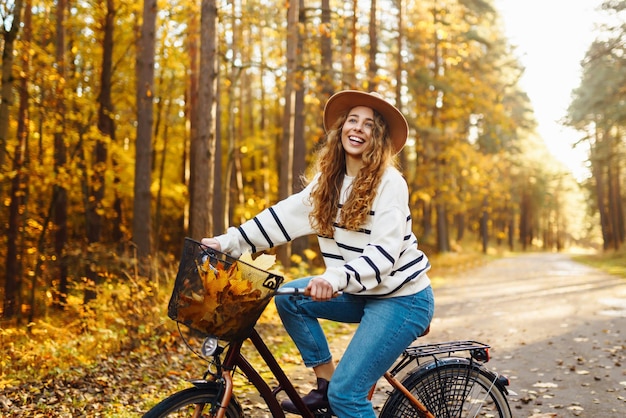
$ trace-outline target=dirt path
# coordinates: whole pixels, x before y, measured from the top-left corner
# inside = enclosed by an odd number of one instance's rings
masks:
[[[580,417],[615,418],[626,416],[626,280],[606,274],[573,261],[565,255],[540,253],[504,258],[450,280],[435,290],[437,309],[431,332],[423,341],[437,341],[457,339],[475,339],[492,345],[490,367],[510,377],[512,390],[518,393],[510,399],[515,418],[542,417]]]

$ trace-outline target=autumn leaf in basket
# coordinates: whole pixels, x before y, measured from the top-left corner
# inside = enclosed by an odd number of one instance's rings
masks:
[[[272,271],[272,269],[276,262],[276,255],[262,254],[253,259],[249,252],[244,252],[239,259],[243,263],[238,263],[243,276],[243,279],[251,283],[258,289],[262,289],[263,279],[265,279],[269,272],[280,276],[280,272]]]
[[[247,252],[244,252],[239,259],[241,261],[255,267],[256,269],[269,271],[273,268],[276,262],[276,256],[268,254],[261,254],[254,259],[252,257],[251,253]]]
[[[250,254],[246,253],[240,259],[241,263],[233,263],[227,270],[221,262],[216,266],[211,265],[209,258],[197,268],[198,274],[202,282],[202,289],[198,293],[192,292],[189,296],[181,295],[177,319],[193,328],[212,334],[224,335],[235,330],[252,326],[266,305],[263,297],[268,291],[262,287],[262,280],[268,274],[256,269],[266,270],[271,268],[275,262],[275,256],[261,256],[253,260]]]

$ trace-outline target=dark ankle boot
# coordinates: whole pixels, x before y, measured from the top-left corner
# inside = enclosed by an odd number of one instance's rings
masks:
[[[329,408],[329,404],[327,395],[329,382],[322,378],[317,378],[317,389],[314,389],[306,395],[302,397],[302,399],[307,408],[312,411],[320,409]],[[290,413],[299,414],[299,412],[294,404],[290,399],[286,399],[281,402],[282,409]]]

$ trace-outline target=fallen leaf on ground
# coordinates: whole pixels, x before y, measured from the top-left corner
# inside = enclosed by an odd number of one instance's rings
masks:
[[[538,382],[534,384],[533,383],[533,387],[542,388],[557,388],[558,386],[557,384],[549,382]]]

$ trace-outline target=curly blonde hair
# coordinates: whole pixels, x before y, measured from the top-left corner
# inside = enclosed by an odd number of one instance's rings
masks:
[[[353,181],[349,196],[341,208],[339,204],[341,188],[346,171],[346,158],[341,139],[342,127],[348,116],[349,111],[337,119],[333,126],[329,129],[325,143],[318,153],[316,163],[316,172],[320,174],[318,182],[312,191],[310,198],[313,209],[309,216],[310,221],[317,234],[326,237],[333,237],[338,211],[339,213],[338,225],[349,230],[359,230],[365,223],[370,212],[375,193],[385,170],[390,165],[395,165],[395,154],[389,134],[389,130],[385,121],[379,113],[374,110],[374,118],[375,124],[371,137],[371,145],[362,155],[363,165]]]

